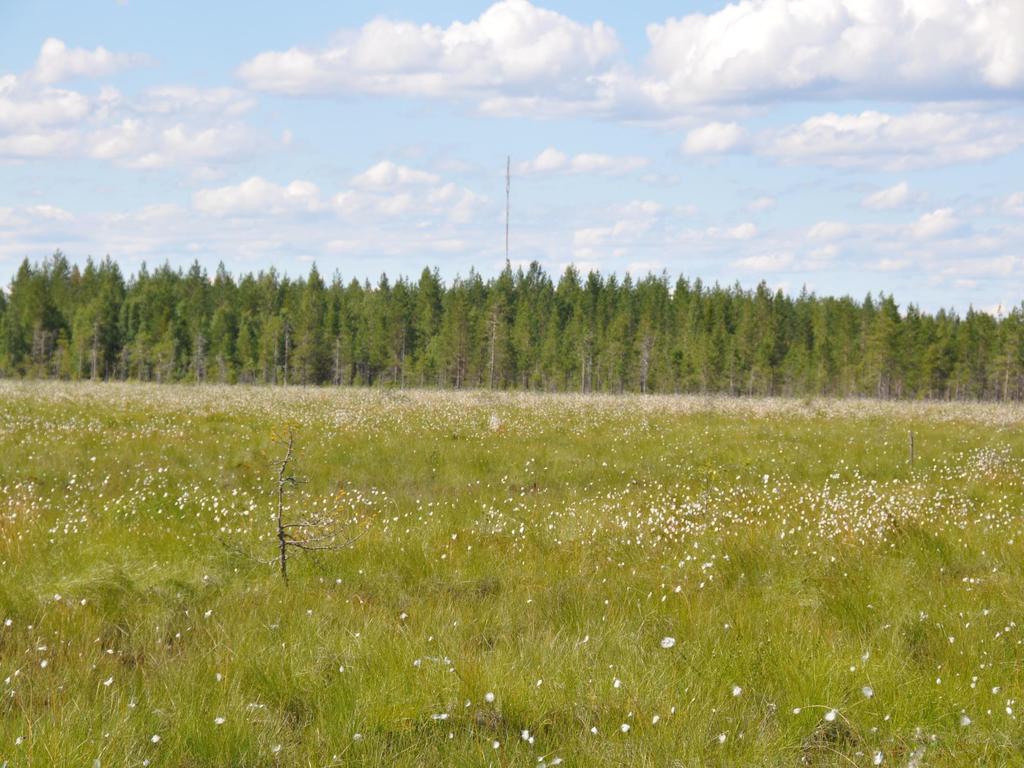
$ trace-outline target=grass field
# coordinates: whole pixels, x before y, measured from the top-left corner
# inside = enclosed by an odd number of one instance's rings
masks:
[[[592,397],[153,386],[0,383],[0,764],[11,766],[531,766],[1024,765],[1024,525],[1024,410],[1019,407],[639,397]],[[295,427],[299,472],[309,480],[289,498],[289,515],[330,514],[353,544],[341,552],[293,553],[287,588],[274,566],[273,435]],[[916,460],[908,464],[909,431],[914,432]]]

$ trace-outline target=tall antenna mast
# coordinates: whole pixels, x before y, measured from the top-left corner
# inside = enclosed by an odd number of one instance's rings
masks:
[[[509,229],[510,207],[510,156],[507,156],[506,171],[506,216],[505,239],[505,250],[506,262],[508,261],[509,255]]]

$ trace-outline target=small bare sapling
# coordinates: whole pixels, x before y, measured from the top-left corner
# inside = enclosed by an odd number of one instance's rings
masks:
[[[360,536],[344,536],[340,530],[341,523],[331,514],[316,511],[305,514],[302,519],[293,521],[286,519],[287,508],[285,502],[286,493],[307,482],[304,478],[299,477],[294,473],[295,461],[295,430],[289,425],[284,432],[275,432],[273,440],[282,450],[281,457],[271,461],[276,473],[275,492],[275,519],[277,530],[279,569],[284,582],[288,584],[288,558],[291,550],[314,551],[339,551],[352,545]]]

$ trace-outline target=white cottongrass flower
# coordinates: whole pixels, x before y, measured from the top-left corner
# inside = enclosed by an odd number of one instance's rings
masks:
[[[865,698],[872,698],[874,695],[874,691],[871,685],[866,685],[860,690]]]
[[[959,722],[960,722],[961,727],[967,727],[971,725],[971,721],[970,717],[966,714],[962,714]]]
[[[660,645],[661,649],[670,649],[674,647],[676,643],[675,638],[668,636],[661,638]]]
[[[225,718],[221,716],[217,716],[214,720],[214,723],[219,726],[220,725],[224,724],[226,722],[226,718]]]
[[[734,685],[732,688],[732,697],[739,697],[742,693],[743,689],[738,685]]]
[[[160,743],[161,739],[160,735],[156,734],[153,734],[150,739],[151,743],[155,744]]]
[[[500,741],[496,740],[495,739],[492,743],[492,748],[496,750],[500,748]]]
[[[873,756],[872,763],[873,765],[877,766],[882,764],[884,759],[882,751],[876,751]]]
[[[114,679],[112,676],[107,678],[107,679],[103,681],[103,686],[108,687],[112,685],[114,681]]]
[[[720,744],[724,744],[726,742],[727,738],[727,734],[723,732],[718,735],[717,739]]]
[[[496,698],[494,692],[489,691],[484,694],[484,699],[486,703],[490,704],[494,703]]]
[[[834,722],[838,714],[837,710],[831,709],[825,714],[824,718],[826,722]]]
[[[620,725],[620,731],[625,734],[629,732],[630,730],[630,725],[626,723],[624,723]]]

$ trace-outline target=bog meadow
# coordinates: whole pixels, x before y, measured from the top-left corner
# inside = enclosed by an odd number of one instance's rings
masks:
[[[462,0],[350,2],[35,0],[0,3],[0,768],[945,768],[1024,765],[1024,0]]]
[[[942,766],[1021,764],[1022,636],[1024,412],[1019,405],[681,396],[591,395],[9,381],[0,386],[0,761],[9,766],[689,765]],[[278,563],[277,472],[286,434],[294,435],[294,478],[282,495],[285,520],[322,523],[315,536],[338,547],[290,550],[286,582]]]

